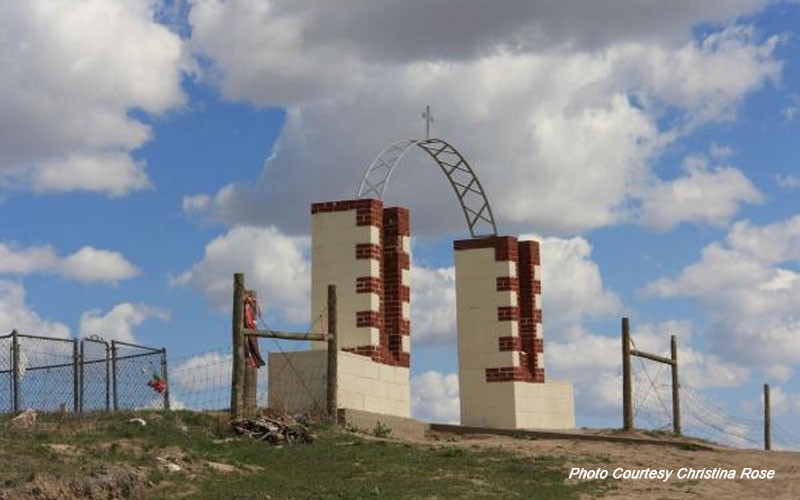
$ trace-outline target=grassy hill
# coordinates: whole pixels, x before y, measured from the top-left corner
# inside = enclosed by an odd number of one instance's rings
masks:
[[[323,425],[314,426],[315,443],[275,446],[231,434],[224,415],[180,411],[168,413],[131,413],[99,414],[77,419],[40,414],[35,428],[13,430],[6,425],[8,419],[0,420],[0,499],[144,498],[149,499],[191,498],[196,499],[446,499],[450,498],[495,499],[521,498],[566,499],[600,495],[613,486],[608,482],[565,483],[567,458],[541,454],[525,456],[496,446],[462,446],[446,441],[413,443],[374,438]],[[601,463],[598,457],[585,457],[585,463]],[[135,421],[139,417],[146,425]]]

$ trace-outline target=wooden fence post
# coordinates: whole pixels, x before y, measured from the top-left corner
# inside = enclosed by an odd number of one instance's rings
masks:
[[[245,354],[243,332],[243,314],[244,284],[244,273],[235,273],[234,276],[232,322],[232,352],[231,397],[231,419],[241,418],[243,414],[244,388],[244,381],[245,365],[244,360]]]
[[[632,387],[631,378],[630,355],[630,338],[629,319],[626,317],[622,317],[622,357],[623,385],[623,430],[629,431],[633,429],[634,423],[632,404]]]
[[[680,436],[681,432],[680,404],[679,389],[678,355],[676,335],[672,335],[671,338],[672,382],[672,397],[673,419],[673,430],[674,434]]]
[[[334,424],[337,420],[338,402],[338,356],[339,346],[337,330],[337,306],[336,285],[328,285],[328,292],[327,310],[328,320],[328,346],[327,369],[327,410],[328,416]]]
[[[771,421],[770,398],[770,389],[769,384],[764,384],[763,388],[764,392],[764,450],[771,450]]]

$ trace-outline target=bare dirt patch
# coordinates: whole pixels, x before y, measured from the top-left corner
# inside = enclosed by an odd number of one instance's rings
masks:
[[[443,434],[436,436],[440,445],[475,449],[501,449],[525,456],[550,456],[564,459],[567,469],[574,467],[607,470],[610,478],[615,469],[663,469],[675,471],[668,481],[644,479],[638,480],[611,480],[614,488],[605,494],[605,498],[630,500],[648,498],[669,499],[702,498],[723,498],[727,500],[750,500],[754,498],[783,499],[800,499],[800,452],[788,452],[729,449],[720,447],[712,450],[696,450],[688,442],[685,448],[655,445],[567,440],[533,440],[491,435],[463,436]],[[737,479],[707,479],[685,480],[675,479],[680,468],[736,470]],[[742,469],[749,468],[775,470],[774,479],[740,479]]]

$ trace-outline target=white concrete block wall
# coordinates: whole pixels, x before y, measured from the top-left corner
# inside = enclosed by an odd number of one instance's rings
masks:
[[[339,369],[338,404],[339,408],[346,408],[404,417],[410,417],[410,392],[409,369],[404,367],[389,366],[373,362],[370,358],[347,352],[340,352],[338,362]],[[327,393],[327,352],[319,350],[301,352],[269,353],[269,407],[280,408],[290,413],[301,413],[313,411],[317,408],[325,409]],[[303,384],[298,380],[298,374],[303,378]],[[294,370],[288,366],[290,362]]]

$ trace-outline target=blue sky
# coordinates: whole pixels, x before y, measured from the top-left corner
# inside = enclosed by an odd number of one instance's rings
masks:
[[[229,289],[232,272],[242,270],[261,295],[271,326],[303,330],[308,324],[310,202],[352,197],[365,167],[387,143],[424,134],[421,110],[433,106],[433,134],[451,142],[469,159],[486,188],[502,233],[543,237],[545,360],[548,377],[575,381],[579,424],[615,426],[619,420],[619,317],[631,316],[637,345],[666,353],[670,333],[680,336],[685,382],[735,415],[757,418],[761,383],[770,382],[779,423],[799,435],[800,390],[796,370],[800,357],[800,235],[798,141],[800,126],[800,3],[784,1],[624,2],[511,2],[502,10],[483,2],[443,2],[437,9],[420,2],[301,2],[254,0],[167,2],[44,1],[8,2],[0,7],[0,127],[0,328],[64,336],[93,333],[167,347],[175,358],[224,347],[229,339]],[[394,175],[385,200],[411,208],[413,246],[412,324],[415,415],[438,420],[458,418],[451,240],[467,234],[460,211],[443,178],[422,155],[410,154]]]

